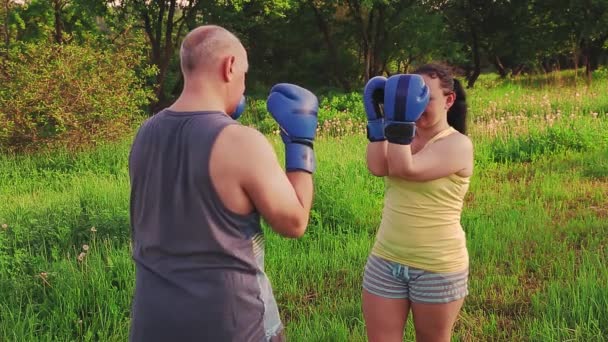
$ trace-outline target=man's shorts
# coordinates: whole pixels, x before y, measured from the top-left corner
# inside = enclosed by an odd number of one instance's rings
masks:
[[[387,260],[374,255],[370,255],[365,266],[363,281],[363,288],[370,293],[381,297],[393,299],[407,299],[416,303],[439,304],[452,302],[463,298],[468,295],[468,269],[463,271],[450,273],[435,273],[411,267]]]

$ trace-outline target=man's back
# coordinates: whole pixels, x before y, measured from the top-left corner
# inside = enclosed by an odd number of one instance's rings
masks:
[[[264,322],[265,311],[276,311],[276,306],[266,277],[263,272],[263,239],[257,211],[247,215],[239,215],[225,207],[211,181],[209,164],[211,152],[217,137],[224,127],[237,123],[222,112],[190,112],[180,113],[164,110],[145,122],[138,133],[132,147],[129,164],[131,181],[131,222],[133,229],[133,257],[136,263],[136,288],[133,306],[132,341],[181,340],[218,340],[260,341],[264,339],[264,328],[270,324],[281,325],[277,315],[273,322]]]

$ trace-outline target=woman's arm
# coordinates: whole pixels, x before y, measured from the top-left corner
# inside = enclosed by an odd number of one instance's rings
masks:
[[[366,156],[368,169],[374,176],[383,177],[388,175],[387,152],[387,141],[380,141],[378,142],[372,142],[368,143],[367,148]]]
[[[453,134],[430,145],[414,155],[412,154],[410,145],[404,145],[389,143],[387,145],[386,155],[388,170],[388,175],[414,181],[427,181],[441,178],[468,169],[472,171],[473,161],[473,146],[469,138],[460,134]],[[368,153],[368,166],[369,164],[369,151]]]

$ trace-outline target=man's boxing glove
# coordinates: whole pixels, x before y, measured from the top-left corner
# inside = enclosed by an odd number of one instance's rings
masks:
[[[306,89],[293,84],[281,83],[272,87],[270,94],[267,100],[267,108],[280,127],[281,131],[281,136],[285,145],[285,154],[286,170],[291,171],[302,170],[310,173],[314,172],[316,165],[313,147],[313,143],[316,133],[317,125],[318,99],[313,93]]]
[[[382,76],[377,76],[370,79],[367,83],[364,89],[363,98],[364,107],[367,115],[368,123],[366,128],[367,130],[367,137],[370,142],[382,141],[386,140],[384,133],[384,112],[383,108],[384,98],[384,87],[385,89],[386,78]]]
[[[246,99],[245,96],[242,96],[237,106],[231,116],[234,120],[238,120],[238,119],[242,114],[245,108],[246,103]]]
[[[429,101],[429,90],[423,80],[422,76],[414,74],[399,74],[391,76],[386,82],[384,96],[385,127],[384,132],[387,139],[390,143],[406,145],[411,143],[415,135],[415,123],[424,111]]]

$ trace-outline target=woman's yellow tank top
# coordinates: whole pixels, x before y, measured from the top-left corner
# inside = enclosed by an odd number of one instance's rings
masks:
[[[437,273],[457,272],[468,269],[468,254],[466,246],[465,235],[460,223],[463,202],[469,186],[470,178],[453,174],[449,176],[434,180],[422,182],[410,181],[394,177],[386,177],[384,208],[380,227],[371,253],[391,261]],[[424,148],[438,140],[457,131],[450,127],[439,133],[427,142]]]

